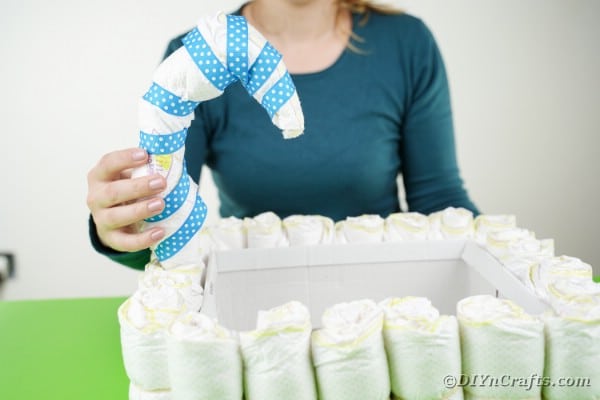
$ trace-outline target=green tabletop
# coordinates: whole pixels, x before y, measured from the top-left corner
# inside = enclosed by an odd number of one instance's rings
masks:
[[[0,302],[0,400],[56,399],[60,400],[127,399],[129,382],[124,370],[121,354],[117,309],[125,298],[105,298],[101,299],[88,299]]]

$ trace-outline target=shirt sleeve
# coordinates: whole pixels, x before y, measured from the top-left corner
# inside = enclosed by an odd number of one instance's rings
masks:
[[[186,141],[185,157],[188,173],[197,184],[199,182],[201,169],[204,163],[207,152],[209,136],[206,121],[207,119],[205,107],[201,104],[195,109],[195,117],[188,130]],[[136,252],[121,252],[113,249],[102,244],[98,236],[96,226],[93,219],[90,214],[89,221],[89,235],[92,246],[97,252],[105,256],[118,263],[134,269],[143,270],[145,266],[150,260],[151,251],[146,249]],[[181,41],[184,35],[182,35],[170,41],[164,54],[163,60],[183,45]]]
[[[455,146],[453,122],[448,82],[442,56],[433,36],[427,27],[421,21],[418,36],[420,45],[416,48],[411,66],[411,85],[407,111],[403,123],[401,145],[402,173],[409,210],[427,214],[449,207],[462,207],[472,211],[476,216],[480,212],[470,199],[463,185],[457,162]]]

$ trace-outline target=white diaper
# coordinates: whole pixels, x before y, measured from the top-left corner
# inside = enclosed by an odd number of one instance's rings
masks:
[[[177,400],[208,399],[231,400],[242,400],[243,390],[242,364],[237,337],[232,333],[218,325],[216,321],[200,313],[190,312],[182,315],[173,322],[167,333],[169,374],[173,399]]]
[[[335,232],[333,219],[317,215],[293,215],[284,219],[282,223],[284,231],[287,237],[290,246],[308,246],[322,244],[328,244],[333,242]]]
[[[458,386],[451,388],[446,387],[444,378],[452,375],[458,382],[461,372],[461,358],[458,325],[455,316],[441,316],[428,299],[419,297],[388,298],[380,303],[385,315],[383,332],[390,373],[392,394],[400,399],[423,400],[444,400],[448,399],[459,400],[463,398],[462,388]]]
[[[397,213],[391,214],[385,219],[384,234],[384,241],[389,242],[393,242],[407,240],[427,240],[429,233],[429,221],[428,217],[420,213],[414,212],[408,213]]]
[[[247,235],[247,244],[248,248],[265,248],[284,247],[288,246],[288,242],[283,230],[281,219],[274,212],[266,212],[256,216],[253,218],[244,218],[244,225]]]
[[[267,311],[260,311],[258,316],[257,329],[253,331],[240,333],[240,342],[244,364],[245,400],[316,400],[317,396],[315,379],[311,362],[311,349],[310,345],[311,327],[309,310],[299,302],[291,302]]]
[[[166,327],[185,309],[184,301],[176,289],[166,286],[140,290],[122,304],[118,311],[120,327],[123,360],[126,372],[131,382],[143,391],[166,391],[170,389],[167,358],[167,348],[165,336]]]
[[[383,241],[384,223],[384,219],[377,215],[364,215],[356,217],[348,217],[344,220],[337,222],[335,226],[336,234],[335,242],[340,244],[353,243],[379,243]]]
[[[390,381],[382,334],[383,318],[383,311],[373,302],[369,300],[363,300],[347,303],[341,303],[326,310],[322,318],[323,328],[314,331],[312,335],[312,355],[317,377],[319,400],[388,400],[390,395]]]
[[[544,325],[540,320],[526,314],[521,307],[508,300],[499,299],[489,295],[481,295],[464,298],[457,305],[457,315],[460,327],[462,362],[462,373],[469,378],[476,376],[489,376],[488,382],[494,380],[501,382],[502,376],[517,377],[544,376]],[[500,399],[541,399],[541,386],[535,386],[531,388],[519,385],[491,385],[470,381],[474,383],[463,387],[466,398],[475,400]]]
[[[441,211],[433,213],[429,215],[430,225],[429,238],[434,240],[451,239],[468,239],[474,237],[474,226],[473,213],[466,209],[460,208],[449,207]]]

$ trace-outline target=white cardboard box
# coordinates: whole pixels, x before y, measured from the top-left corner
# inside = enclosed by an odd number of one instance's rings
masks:
[[[230,329],[241,330],[254,330],[258,311],[269,309],[292,300],[300,301],[308,307],[312,317],[313,327],[319,327],[322,313],[327,308],[341,302],[370,298],[378,302],[388,297],[425,296],[444,314],[455,314],[456,303],[463,298],[478,294],[489,294],[513,300],[531,314],[540,314],[548,308],[487,251],[472,241],[454,240],[425,241],[352,245],[343,244],[263,249],[247,249],[212,253],[208,262],[202,311],[218,319],[221,324]]]

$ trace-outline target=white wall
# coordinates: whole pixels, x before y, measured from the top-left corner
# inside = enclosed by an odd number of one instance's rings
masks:
[[[147,87],[169,38],[190,28],[202,13],[235,9],[241,1],[204,2],[183,0],[169,2],[120,0],[96,2],[21,0],[4,0],[0,14],[0,86],[4,92],[0,99],[2,165],[0,169],[0,251],[14,251],[17,256],[17,277],[0,290],[0,298],[13,299],[127,295],[134,289],[137,273],[94,254],[87,237],[86,174],[100,156],[109,150],[137,145],[136,102]],[[516,213],[519,225],[533,230],[541,237],[555,237],[557,253],[577,256],[594,265],[600,274],[600,253],[595,248],[595,238],[600,237],[600,221],[595,206],[600,203],[600,188],[595,174],[600,171],[598,126],[600,97],[600,53],[596,43],[600,30],[594,20],[600,13],[600,2],[593,0],[468,1],[405,0],[394,3],[423,18],[436,35],[447,64],[451,84],[460,165],[470,193],[485,213]],[[217,208],[214,186],[205,180],[200,188],[211,209],[210,222],[216,218]]]

